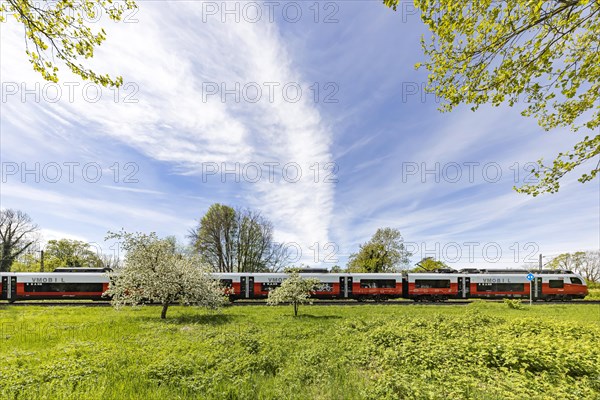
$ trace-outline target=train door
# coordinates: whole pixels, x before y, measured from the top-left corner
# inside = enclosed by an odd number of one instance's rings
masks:
[[[17,276],[2,276],[2,292],[1,299],[5,299],[11,302],[15,301],[17,297]]]
[[[402,297],[405,298],[409,298],[409,286],[408,279],[407,277],[403,277],[402,280]]]
[[[252,277],[248,277],[248,290],[247,292],[248,296],[246,297],[250,298],[254,298],[254,277],[250,276]]]
[[[245,276],[241,276],[240,279],[240,297],[243,298],[247,298],[247,279]]]
[[[460,298],[464,298],[464,278],[462,277],[458,277],[458,297]]]
[[[535,296],[534,298],[538,299],[542,298],[542,277],[537,277],[535,283]]]
[[[469,298],[470,296],[470,277],[465,277],[464,280],[464,291],[463,289],[464,294],[464,298]]]
[[[352,297],[353,277],[347,277],[347,296],[345,296],[349,298]]]
[[[346,298],[347,296],[347,290],[346,281],[346,277],[340,277],[339,280],[339,296],[342,297]]]
[[[2,276],[1,285],[2,283],[2,289],[0,297],[1,300],[6,300],[8,297],[8,276]]]

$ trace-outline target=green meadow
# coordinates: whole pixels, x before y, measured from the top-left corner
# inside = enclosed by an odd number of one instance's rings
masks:
[[[376,305],[344,306],[303,306],[295,319],[289,306],[270,307],[260,306],[228,307],[219,312],[183,307],[171,307],[166,320],[159,320],[160,308],[151,306],[118,311],[105,307],[22,307],[0,306],[1,341],[0,398],[5,399],[529,399],[600,399],[600,305],[537,305],[519,310],[500,303],[476,302],[468,306]]]

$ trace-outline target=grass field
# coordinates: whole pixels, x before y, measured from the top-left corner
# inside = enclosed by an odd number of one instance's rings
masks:
[[[0,398],[39,399],[444,399],[600,399],[600,305],[538,305],[522,310],[510,309],[505,304],[476,302],[468,306],[405,306],[387,305],[302,307],[298,318],[291,317],[291,307],[248,306],[227,308],[217,314],[194,308],[173,307],[166,321],[160,319],[157,306],[117,311],[109,308],[57,307],[20,307],[0,306],[1,339]]]

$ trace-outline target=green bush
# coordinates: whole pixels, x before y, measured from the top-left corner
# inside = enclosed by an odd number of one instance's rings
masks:
[[[509,308],[514,309],[521,310],[525,309],[520,299],[504,299],[504,304],[506,304]]]
[[[590,289],[600,289],[600,282],[598,282],[586,281],[589,290]]]

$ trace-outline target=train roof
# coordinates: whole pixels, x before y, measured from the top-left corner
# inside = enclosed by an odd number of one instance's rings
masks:
[[[92,268],[72,267],[57,267],[59,268],[55,268],[53,272],[60,273],[93,273],[110,272],[113,270],[110,268],[105,267],[103,268]]]
[[[543,270],[535,269],[530,270],[522,269],[496,269],[498,270],[490,269],[462,269],[456,272],[465,273],[471,273],[494,274],[527,274],[531,273],[536,274],[573,274],[573,272],[569,270],[555,269],[541,269]]]

